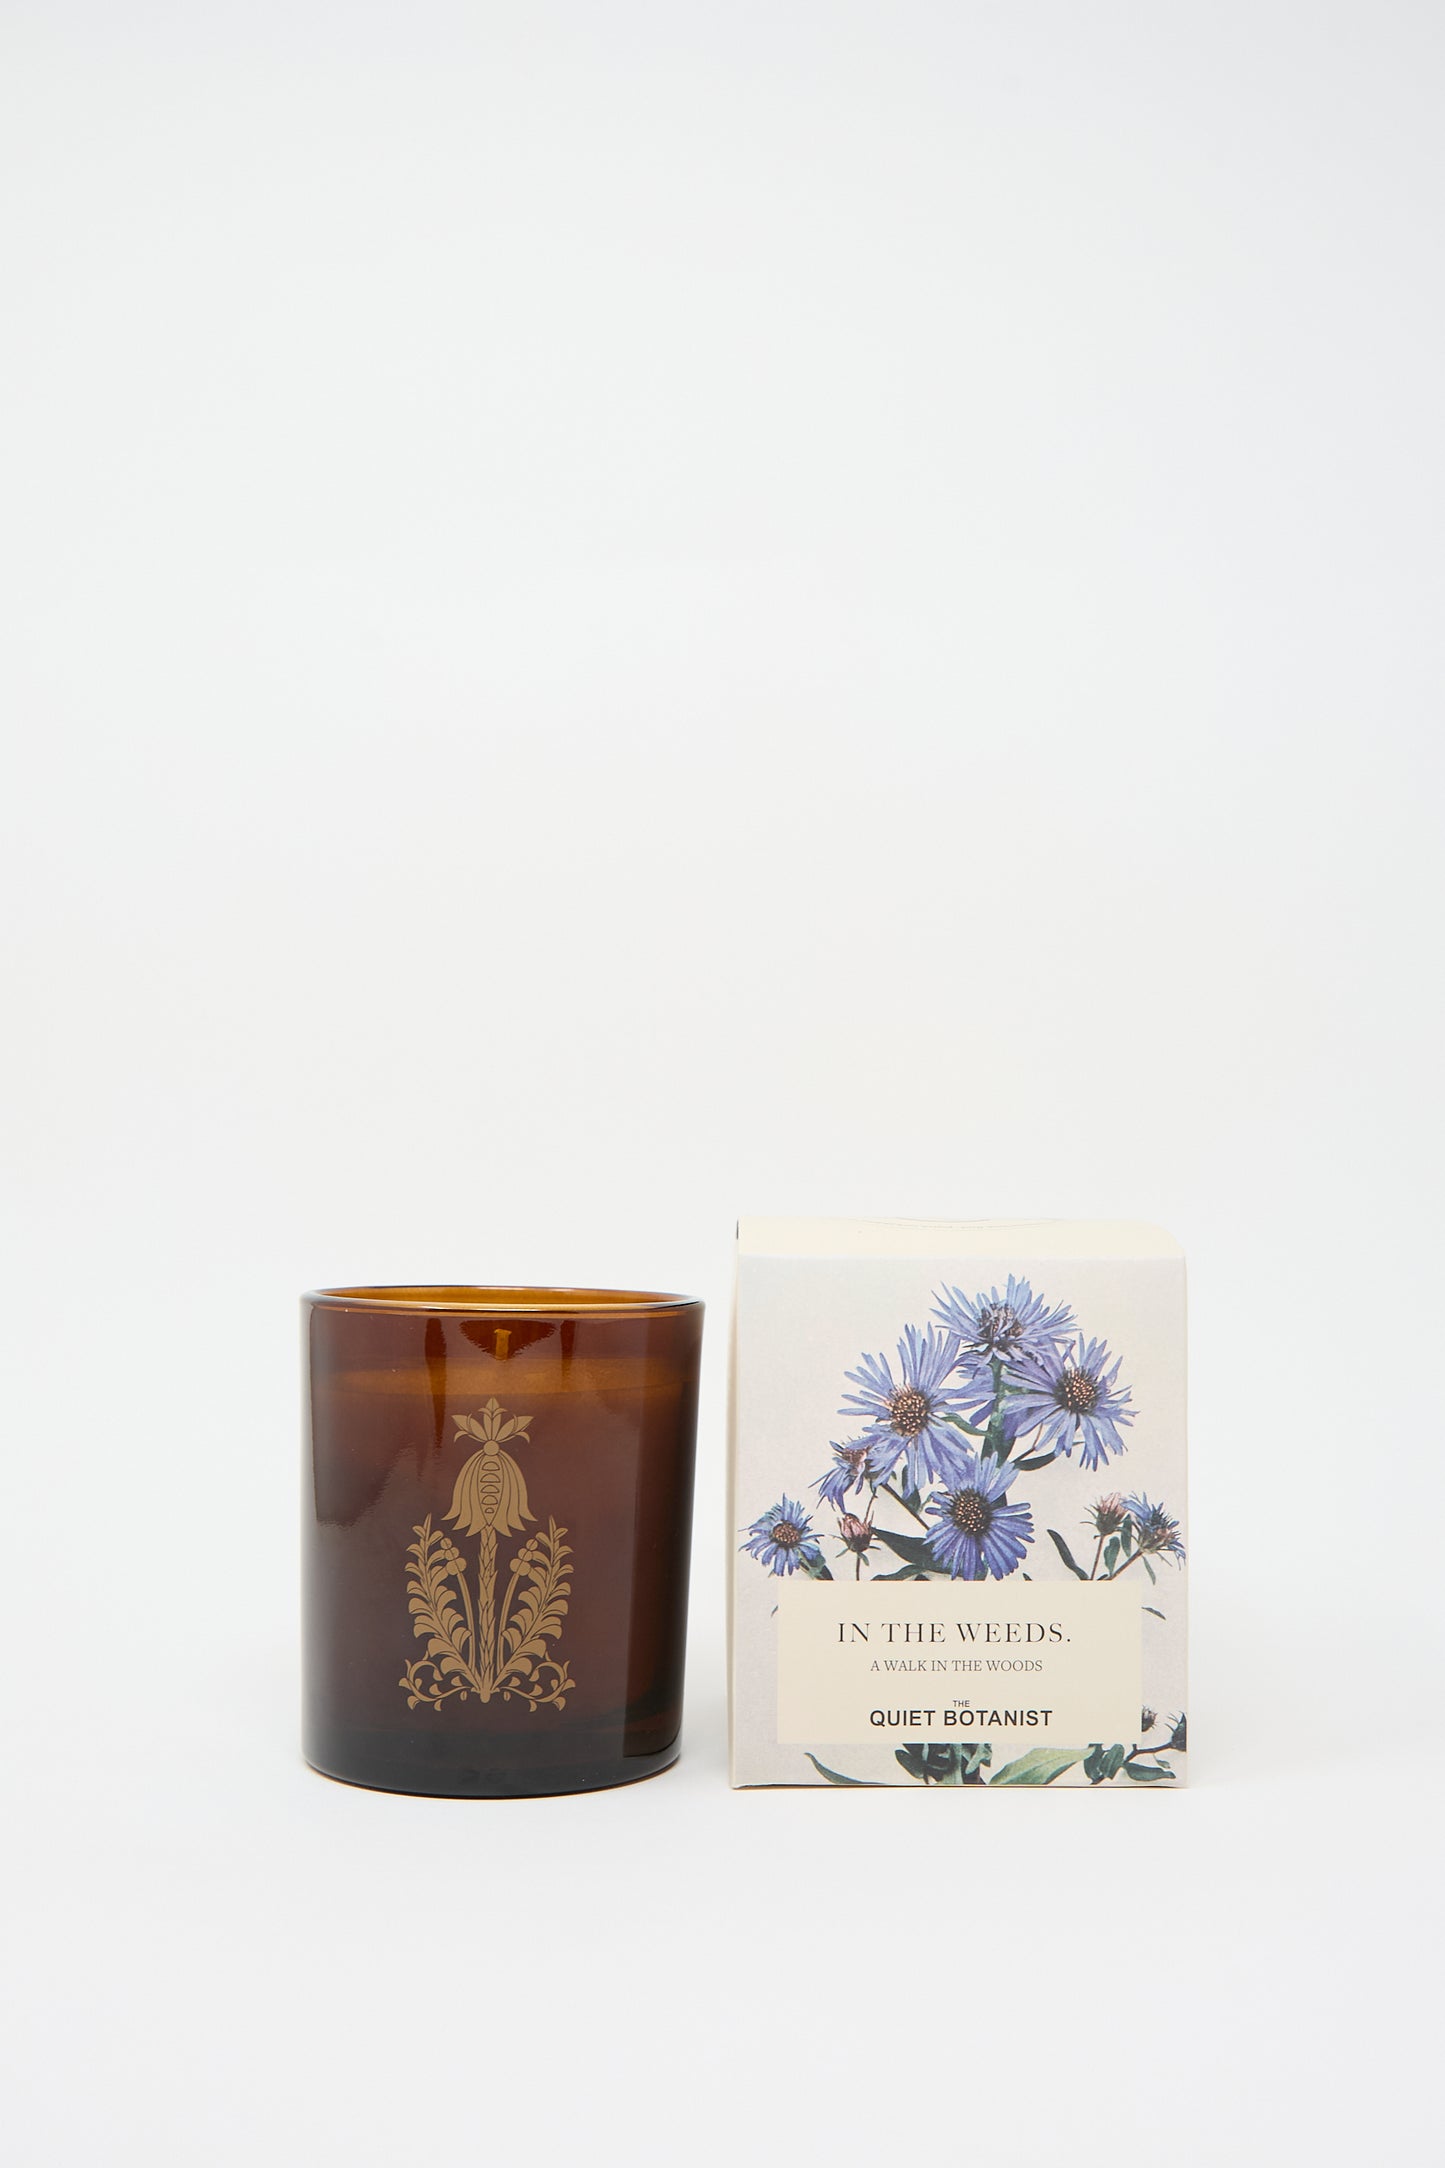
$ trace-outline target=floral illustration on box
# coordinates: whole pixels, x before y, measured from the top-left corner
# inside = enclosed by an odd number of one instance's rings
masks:
[[[408,1663],[400,1682],[412,1709],[474,1694],[484,1705],[495,1697],[562,1709],[574,1683],[565,1661],[558,1662],[547,1646],[561,1635],[571,1588],[567,1530],[549,1518],[547,1529],[527,1536],[511,1560],[509,1581],[499,1608],[496,1598],[498,1540],[517,1536],[532,1519],[522,1470],[506,1446],[527,1443],[531,1416],[508,1415],[492,1397],[476,1417],[455,1415],[456,1442],[478,1443],[458,1473],[447,1518],[464,1535],[479,1537],[475,1603],[467,1558],[453,1537],[426,1516],[407,1551],[406,1585],[415,1636],[426,1643],[426,1655]]]
[[[854,1578],[998,1580],[1024,1568],[1037,1537],[1033,1508],[1014,1490],[1019,1477],[1041,1477],[1062,1460],[1096,1472],[1125,1453],[1136,1414],[1131,1389],[1120,1383],[1121,1358],[1079,1329],[1071,1307],[1035,1293],[1028,1280],[1009,1275],[1004,1291],[939,1290],[929,1324],[906,1326],[894,1357],[864,1354],[847,1377],[839,1411],[855,1435],[830,1445],[831,1463],[813,1485],[819,1504],[812,1509],[785,1495],[743,1531],[742,1549],[774,1574],[830,1579],[851,1560]],[[1184,1715],[1170,1720],[1156,1743],[1144,1743],[1161,1720],[1145,1709],[1136,1743],[1037,1749],[993,1772],[989,1744],[909,1746],[895,1756],[907,1774],[923,1783],[1045,1785],[1077,1766],[1088,1783],[1170,1781],[1177,1772],[1165,1757],[1186,1750]],[[1063,1568],[1083,1582],[1113,1582],[1140,1566],[1157,1589],[1159,1566],[1185,1559],[1178,1518],[1144,1493],[1110,1489],[1092,1501],[1082,1542],[1049,1525],[1045,1531]],[[808,1757],[826,1781],[843,1784],[873,1782],[843,1775]],[[833,1516],[832,1528],[813,1525],[824,1511]],[[823,1548],[830,1540],[838,1545],[831,1566]]]

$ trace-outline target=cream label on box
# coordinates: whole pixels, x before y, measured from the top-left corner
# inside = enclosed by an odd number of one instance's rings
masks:
[[[778,1587],[778,1742],[809,1745],[990,1742],[994,1748],[1075,1747],[1132,1737],[1138,1726],[1141,1697],[1141,1598],[1134,1588],[1095,1582],[827,1581],[796,1576]]]

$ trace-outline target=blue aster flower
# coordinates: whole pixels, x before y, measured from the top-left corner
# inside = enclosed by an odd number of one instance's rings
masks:
[[[791,1574],[801,1566],[810,1567],[822,1563],[821,1550],[804,1507],[784,1494],[777,1505],[769,1509],[745,1531],[747,1539],[740,1549],[758,1559],[777,1576]]]
[[[876,1484],[886,1481],[902,1456],[905,1460],[907,1486],[917,1492],[933,1481],[953,1479],[967,1457],[965,1441],[947,1417],[963,1413],[963,1392],[948,1381],[955,1365],[959,1344],[954,1336],[909,1325],[898,1343],[898,1379],[884,1355],[862,1357],[859,1369],[848,1372],[846,1378],[860,1389],[848,1397],[840,1412],[852,1420],[863,1419],[869,1427],[868,1477]]]
[[[852,1490],[862,1491],[868,1487],[867,1465],[871,1442],[866,1438],[847,1445],[832,1443],[833,1464],[823,1478],[814,1485],[822,1500],[841,1511],[845,1496]]]
[[[1009,1275],[1002,1295],[996,1286],[969,1299],[959,1288],[943,1288],[935,1299],[934,1316],[960,1343],[959,1363],[970,1370],[987,1367],[996,1360],[1010,1365],[1021,1357],[1047,1354],[1076,1331],[1073,1313],[1067,1304],[1050,1305],[1044,1297],[1035,1295],[1028,1280]]]
[[[1156,1555],[1168,1555],[1182,1562],[1186,1554],[1180,1535],[1179,1522],[1166,1511],[1162,1504],[1153,1504],[1143,1493],[1130,1495],[1124,1502],[1125,1509],[1133,1519],[1137,1552]]]
[[[957,1487],[930,1500],[929,1509],[933,1519],[925,1542],[932,1555],[953,1577],[980,1581],[990,1575],[1000,1580],[1019,1567],[1034,1536],[1031,1510],[1026,1504],[1009,1502],[1005,1495],[1018,1471],[1017,1466],[988,1456],[967,1454],[967,1463]]]
[[[1117,1387],[1118,1359],[1110,1366],[1110,1351],[1102,1340],[1087,1341],[1080,1333],[1075,1346],[1021,1359],[1012,1376],[1013,1390],[1003,1404],[1009,1436],[1039,1429],[1031,1450],[1070,1454],[1078,1442],[1083,1467],[1093,1470],[1126,1447],[1119,1426],[1132,1423],[1131,1390]]]

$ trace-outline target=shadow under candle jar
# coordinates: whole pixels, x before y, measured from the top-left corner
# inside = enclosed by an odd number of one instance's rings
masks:
[[[562,1793],[616,1785],[654,1774],[675,1760],[680,1732],[702,1304],[671,1295],[595,1290],[468,1287],[354,1287],[304,1297],[308,1392],[304,1562],[304,1754],[317,1770],[352,1783],[411,1793],[476,1797]]]

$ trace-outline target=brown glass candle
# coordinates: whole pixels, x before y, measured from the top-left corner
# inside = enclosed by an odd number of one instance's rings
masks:
[[[680,1725],[702,1304],[674,1296],[600,1290],[365,1286],[304,1297],[309,1390],[304,1544],[305,1756],[319,1770],[350,1782],[392,1790],[460,1796],[526,1795],[593,1789],[652,1775],[676,1758]]]

